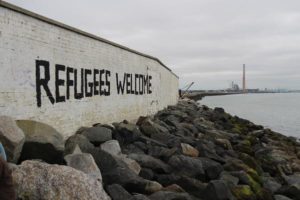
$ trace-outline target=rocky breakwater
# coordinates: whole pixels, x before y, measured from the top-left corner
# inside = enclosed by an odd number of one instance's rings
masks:
[[[190,100],[180,100],[176,106],[170,106],[151,117],[140,117],[135,124],[124,121],[110,125],[97,123],[92,127],[82,127],[74,135],[67,139],[62,150],[55,130],[48,128],[48,133],[41,134],[40,130],[33,131],[39,139],[34,138],[32,133],[27,141],[28,126],[22,122],[21,129],[26,126],[24,147],[19,160],[20,164],[12,167],[14,180],[18,197],[22,199],[94,199],[131,200],[267,200],[279,200],[300,199],[300,145],[295,138],[290,138],[254,124],[249,121],[225,113],[222,108],[211,109],[205,106],[201,106]],[[31,150],[39,147],[40,151],[30,154]],[[48,136],[47,140],[40,139]],[[40,125],[34,127],[44,127]]]

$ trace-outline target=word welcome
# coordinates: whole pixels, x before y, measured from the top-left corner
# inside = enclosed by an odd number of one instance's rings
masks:
[[[50,67],[50,62],[43,60],[36,60],[36,92],[37,106],[42,107],[42,88],[52,104],[63,102],[70,99],[75,99],[79,100],[83,98],[95,96],[111,96],[112,87],[116,87],[115,91],[120,95],[129,94],[137,95],[152,94],[151,85],[152,76],[140,74],[136,74],[124,73],[122,76],[115,72],[115,81],[116,85],[112,85],[112,78],[111,71],[103,69],[83,69],[85,68],[78,69],[59,64],[55,64],[54,71],[55,69],[55,76],[51,78]],[[54,82],[55,86],[53,91],[50,86]]]

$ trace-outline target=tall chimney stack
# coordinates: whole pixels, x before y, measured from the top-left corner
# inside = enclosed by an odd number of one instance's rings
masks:
[[[243,64],[243,93],[246,93],[246,73],[245,64]]]

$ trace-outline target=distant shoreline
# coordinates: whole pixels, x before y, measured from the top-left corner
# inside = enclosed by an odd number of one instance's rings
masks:
[[[220,96],[229,95],[244,94],[240,92],[230,92],[226,93],[222,92],[209,92],[207,93],[194,93],[184,94],[183,96],[191,99],[195,101],[198,101],[202,99],[207,96]]]
[[[262,91],[260,92],[254,92],[256,93],[251,92],[247,93],[239,92],[195,92],[187,93],[183,94],[183,97],[186,97],[196,101],[202,100],[204,97],[209,96],[221,96],[230,95],[247,94],[285,94],[296,93],[300,93],[300,92],[296,91],[286,92],[268,92]]]

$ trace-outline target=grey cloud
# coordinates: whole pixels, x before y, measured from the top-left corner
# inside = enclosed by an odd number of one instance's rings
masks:
[[[114,0],[110,1],[98,0],[66,0],[62,1],[56,0],[32,0],[28,1],[20,0],[7,0],[10,2],[38,13],[84,30],[129,47],[154,56],[161,60],[180,76],[180,87],[192,81],[196,83],[194,88],[207,89],[226,88],[232,80],[241,84],[241,71],[243,62],[247,64],[247,74],[248,86],[254,88],[277,87],[295,89],[300,89],[300,22],[300,0],[253,0],[249,1],[233,0],[166,0],[162,1],[156,0]]]

